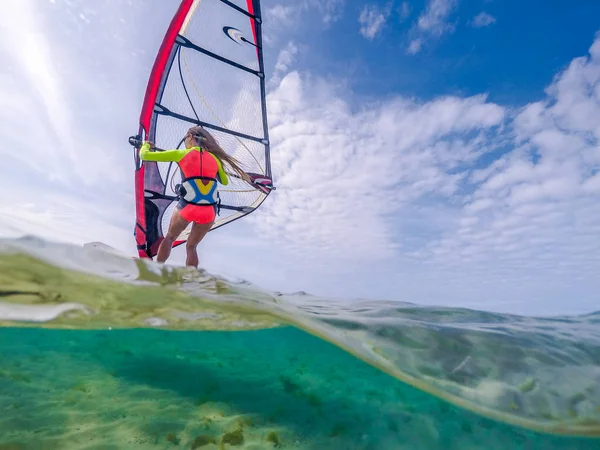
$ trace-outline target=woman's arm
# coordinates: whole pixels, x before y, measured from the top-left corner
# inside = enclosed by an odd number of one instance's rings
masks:
[[[222,166],[222,163],[218,157],[211,153],[212,157],[213,156],[217,163],[218,167],[217,177],[221,183],[221,184],[226,185],[228,184],[228,178]]]
[[[140,159],[148,161],[167,162],[179,162],[187,153],[187,149],[181,149],[161,151],[150,151],[151,146],[149,142],[144,142],[140,149],[139,154]]]

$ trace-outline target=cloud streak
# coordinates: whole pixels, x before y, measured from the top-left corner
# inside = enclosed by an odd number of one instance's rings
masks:
[[[471,23],[471,25],[475,28],[480,28],[487,27],[491,25],[496,22],[495,18],[489,14],[485,12],[481,12],[481,13],[474,17],[474,18]]]
[[[319,11],[322,16],[322,22],[326,25],[328,25],[339,20],[341,18],[342,12],[345,6],[346,0],[304,0],[303,4],[305,8],[315,8]]]
[[[382,29],[392,10],[392,4],[390,3],[383,8],[381,8],[377,5],[373,4],[368,4],[363,7],[359,16],[360,30],[361,35],[371,41]]]
[[[457,0],[430,0],[425,12],[421,14],[417,22],[419,29],[436,35],[440,35],[446,32],[453,30],[453,26],[448,21],[449,16],[457,6]]]
[[[427,39],[438,38],[447,33],[453,32],[455,28],[454,24],[448,20],[458,5],[458,0],[430,0],[426,8],[417,20],[411,31],[412,37],[407,50],[407,54],[416,54],[422,49],[423,45]]]
[[[400,20],[402,21],[406,19],[410,16],[411,12],[411,8],[410,4],[406,1],[403,1],[398,9],[398,12],[400,16]]]
[[[309,28],[311,33],[315,31],[310,25],[318,24],[321,28],[328,28],[341,19],[345,5],[345,0],[302,0],[295,2],[288,2],[265,6],[263,9],[263,41],[269,47],[276,48],[281,39],[295,39],[300,37]]]
[[[291,40],[279,53],[277,60],[275,65],[273,74],[268,83],[269,87],[276,87],[281,81],[281,76],[288,72],[294,61],[299,50],[296,44]]]

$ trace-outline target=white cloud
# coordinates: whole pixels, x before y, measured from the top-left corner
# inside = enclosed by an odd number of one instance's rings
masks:
[[[277,37],[281,32],[299,28],[301,24],[300,19],[303,9],[302,5],[297,4],[291,5],[286,5],[278,4],[265,10],[263,15],[264,17],[263,41],[270,45],[274,45],[277,41]]]
[[[368,4],[363,7],[359,16],[360,30],[361,35],[370,40],[372,40],[381,30],[389,16],[390,16],[392,4],[391,3],[382,8],[374,4]]]
[[[341,17],[343,9],[345,5],[345,0],[303,0],[303,4],[305,8],[316,8],[319,12],[322,18],[322,22],[326,25],[328,25],[339,20]]]
[[[600,200],[600,127],[594,118],[600,115],[600,36],[590,48],[590,57],[578,58],[547,87],[547,99],[525,106],[511,116],[502,106],[487,102],[486,96],[440,98],[424,103],[399,97],[354,108],[347,100],[347,88],[292,71],[268,97],[274,168],[278,189],[253,220],[262,235],[274,240],[279,248],[292,253],[298,265],[308,264],[313,268],[326,263],[339,272],[367,264],[385,272],[388,281],[411,299],[435,298],[477,307],[477,301],[494,300],[501,310],[507,298],[524,300],[523,295],[532,296],[531,303],[520,311],[539,309],[536,298],[544,299],[546,312],[562,310],[558,301],[572,289],[587,305],[600,287],[596,276],[600,267],[600,211],[596,206]],[[491,150],[504,152],[485,166],[482,161],[490,158]]]
[[[600,269],[600,211],[595,206],[600,201],[597,175],[600,168],[600,128],[597,122],[588,118],[600,116],[600,96],[597,88],[600,83],[600,56],[596,52],[598,38],[590,50],[590,58],[576,58],[565,71],[558,75],[547,91],[548,99],[525,106],[514,120],[515,147],[486,169],[476,172],[472,180],[477,184],[471,196],[465,198],[465,206],[460,224],[443,238],[429,244],[430,255],[442,255],[446,264],[450,255],[454,261],[477,261],[487,278],[501,271],[511,274],[513,280],[520,278],[519,270],[538,280],[545,279],[547,283],[569,285],[569,280],[582,277],[588,280],[592,273]]]
[[[476,28],[480,28],[489,26],[496,22],[495,18],[489,14],[485,12],[481,12],[481,13],[474,17],[474,18],[472,22],[472,26]]]
[[[421,50],[422,44],[423,43],[421,39],[415,39],[410,42],[407,52],[409,54],[416,54]]]
[[[306,20],[303,14],[312,13],[314,16],[318,16],[321,26],[328,27],[333,23],[340,19],[345,5],[345,0],[302,0],[288,4],[278,4],[264,9],[263,41],[270,47],[275,47],[278,42],[281,38],[291,39],[295,34],[307,29],[314,30],[311,26],[316,21],[311,17]]]
[[[411,12],[411,7],[409,3],[407,1],[403,1],[398,9],[398,12],[400,16],[401,21],[402,21],[408,18]]]
[[[291,40],[284,48],[280,50],[275,66],[273,73],[271,77],[268,82],[268,87],[270,88],[278,86],[281,81],[283,75],[289,71],[291,66],[294,62],[295,58],[299,51],[297,45]]]
[[[288,31],[292,28],[295,29],[299,27],[298,19],[302,12],[302,7],[298,5],[293,6],[278,4],[272,7],[265,8],[263,14],[263,43],[269,47],[275,47],[279,39],[279,35],[284,31]]]
[[[457,0],[430,0],[430,1],[424,13],[418,18],[418,28],[423,31],[429,32],[433,34],[440,35],[453,29],[453,26],[447,20],[457,5]]]
[[[394,257],[398,245],[393,224],[389,222],[390,214],[401,210],[404,206],[430,195],[449,197],[455,194],[463,175],[446,173],[475,158],[485,150],[484,141],[477,135],[467,138],[461,135],[472,131],[482,132],[501,123],[504,116],[503,108],[489,103],[481,96],[464,99],[447,97],[423,105],[400,97],[353,112],[335,87],[317,78],[303,77],[295,71],[286,76],[268,99],[273,164],[278,190],[253,218],[263,235],[268,235],[298,256],[313,260],[345,262],[378,260]]]
[[[278,4],[266,9],[266,16],[269,26],[283,26],[290,25],[298,21],[300,13],[307,11],[314,10],[319,12],[322,23],[328,25],[336,21],[341,17],[341,13],[345,4],[345,0],[304,0],[291,4]]]
[[[299,11],[299,7],[297,6],[284,5],[278,4],[266,10],[266,14],[267,18],[271,21],[276,21],[282,24],[290,24],[294,20],[295,16]]]
[[[275,68],[275,72],[280,73],[288,71],[289,67],[293,62],[294,58],[298,52],[298,48],[294,42],[289,42],[285,48],[281,50],[276,63]]]
[[[459,0],[429,0],[426,9],[418,18],[415,25],[411,31],[412,38],[407,51],[408,54],[416,54],[421,50],[426,38],[435,37],[439,37],[446,33],[454,31],[454,24],[449,21],[449,17],[456,8]]]

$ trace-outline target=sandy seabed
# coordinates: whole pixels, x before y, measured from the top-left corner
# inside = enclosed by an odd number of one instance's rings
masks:
[[[196,332],[137,329],[105,331],[55,330],[36,328],[0,328],[0,450],[203,449],[296,449],[301,450],[484,449],[568,449],[579,450],[600,449],[600,440],[549,436],[501,424],[462,410],[402,383],[324,341],[291,327],[261,330],[232,332],[216,331]]]

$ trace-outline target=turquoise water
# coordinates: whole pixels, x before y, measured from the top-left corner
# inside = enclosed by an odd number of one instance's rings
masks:
[[[43,449],[195,449],[480,449],[600,449],[600,422],[600,360],[599,313],[576,317],[530,318],[451,308],[422,308],[408,303],[349,300],[341,303],[304,294],[290,295],[270,293],[247,283],[236,283],[201,272],[161,266],[99,251],[29,239],[0,242],[0,450]]]
[[[93,331],[29,329],[0,329],[0,352],[2,359],[0,378],[0,435],[1,449],[79,448],[83,449],[136,448],[143,449],[189,447],[201,436],[219,443],[224,436],[242,429],[243,445],[223,448],[273,448],[267,436],[280,443],[280,448],[321,449],[579,449],[599,449],[600,441],[544,435],[495,422],[460,409],[398,381],[332,345],[297,329],[289,327],[266,330],[231,332],[182,332],[150,330]],[[202,448],[219,448],[217,443]]]

